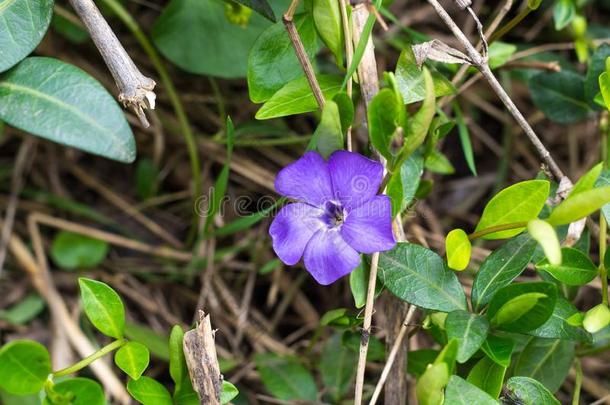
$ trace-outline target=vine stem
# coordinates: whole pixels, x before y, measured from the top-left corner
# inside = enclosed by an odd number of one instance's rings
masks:
[[[339,4],[341,15],[345,46],[346,56],[346,66],[348,70],[352,62],[354,52],[349,17],[347,11],[347,4],[346,0],[339,0]],[[352,128],[350,125],[346,132],[346,142],[348,151],[353,151],[352,136]],[[352,100],[352,90],[353,86],[352,79],[350,76],[347,83],[346,89],[348,97]]]
[[[572,405],[579,405],[580,401],[580,395],[583,377],[583,372],[580,358],[576,358],[574,361],[575,371],[575,383],[572,401]]]
[[[73,365],[58,371],[53,372],[53,377],[57,378],[75,373],[86,367],[94,361],[119,348],[126,344],[128,342],[124,339],[118,339],[103,347],[97,351],[83,359]]]
[[[468,235],[469,240],[473,240],[494,233],[502,231],[528,227],[527,226],[528,222],[526,221],[521,221],[519,222],[509,223],[486,228],[479,231],[476,231]]]

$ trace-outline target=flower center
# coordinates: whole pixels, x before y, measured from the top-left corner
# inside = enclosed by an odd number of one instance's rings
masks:
[[[345,211],[341,205],[337,202],[333,201],[327,201],[325,204],[323,218],[325,223],[331,228],[340,227],[345,220],[346,215]]]

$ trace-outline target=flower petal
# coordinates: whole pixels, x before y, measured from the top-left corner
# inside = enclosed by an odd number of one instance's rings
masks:
[[[348,211],[362,204],[377,195],[383,176],[383,167],[380,163],[365,157],[357,153],[345,151],[335,151],[329,158],[328,167],[329,169],[335,196]]]
[[[333,198],[332,187],[327,163],[324,160],[321,155],[313,151],[305,153],[299,160],[287,166],[278,173],[275,182],[275,187],[277,192],[284,196],[306,202],[313,205],[320,206],[326,201]]]
[[[389,197],[384,195],[375,196],[375,197],[351,211],[348,215],[340,231],[343,238],[349,245],[359,252],[370,254],[376,252],[389,250],[393,248],[396,242],[395,241],[392,229],[392,216],[391,203]]]
[[[337,230],[331,230],[324,228],[316,233],[311,239],[305,248],[304,259],[305,267],[318,283],[325,285],[331,284],[339,278],[353,271],[360,264],[360,255],[344,241],[340,234]]]
[[[311,238],[324,224],[320,218],[323,212],[322,210],[304,203],[295,203],[284,206],[274,219],[270,227],[269,232],[272,238],[272,242],[273,248],[279,258],[287,265],[294,265],[300,260],[307,244]]]

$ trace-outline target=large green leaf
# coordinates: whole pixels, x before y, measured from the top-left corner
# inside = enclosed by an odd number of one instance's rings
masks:
[[[450,378],[445,391],[445,404],[458,405],[470,405],[474,404],[479,405],[496,405],[499,403],[483,390],[456,375],[452,375]]]
[[[123,304],[118,294],[105,283],[85,278],[79,278],[79,283],[84,312],[95,327],[107,336],[113,337],[118,339],[123,337],[125,322],[125,313]]]
[[[415,305],[423,308],[448,312],[459,309],[466,310],[466,300],[464,292],[455,274],[447,268],[442,258],[432,251],[422,246],[408,243],[398,243],[396,247],[390,251],[384,252],[380,255],[379,264],[379,278],[388,289],[399,298]]]
[[[589,215],[603,207],[606,204],[610,203],[610,186],[605,186],[579,193],[573,197],[566,199],[553,210],[547,221],[553,225],[562,225],[574,222]]]
[[[53,0],[2,0],[0,3],[0,37],[0,73],[12,67],[34,50],[45,34],[51,21],[53,13]]]
[[[55,59],[43,57],[29,57],[14,68],[0,75],[0,119],[13,126],[43,138],[95,154],[124,162],[133,162],[136,153],[133,135],[121,109],[111,95],[93,78],[78,68]]]
[[[488,310],[486,314],[490,321],[491,325],[511,332],[527,332],[540,326],[546,322],[552,314],[557,298],[557,290],[555,284],[544,282],[533,282],[529,283],[515,283],[502,288],[494,295],[489,304]]]
[[[283,22],[279,22],[264,30],[253,45],[248,57],[248,68],[247,75],[249,95],[251,100],[256,103],[267,101],[270,97],[287,83],[303,75],[303,70],[297,58]],[[307,54],[311,59],[318,49],[316,31],[311,17],[303,14],[294,17],[294,23]]]
[[[254,43],[263,30],[272,24],[259,15],[252,15],[246,28],[241,26],[230,23],[225,16],[225,6],[222,0],[172,0],[165,8],[154,24],[152,36],[155,44],[164,56],[183,69],[192,73],[228,78],[240,78],[246,76],[248,54]],[[286,8],[287,2],[283,1],[277,3],[281,10]]]
[[[582,285],[586,284],[592,280],[597,276],[598,270],[597,266],[592,262],[588,255],[574,248],[565,247],[561,249],[562,261],[560,265],[551,265],[547,258],[537,264],[536,267],[547,272],[560,281],[568,285]]]
[[[507,368],[498,364],[486,356],[483,356],[475,365],[468,374],[467,381],[485,392],[494,398],[498,398],[501,391],[504,377]]]
[[[327,391],[332,398],[334,402],[339,402],[345,395],[348,391],[356,371],[357,359],[354,352],[346,347],[342,343],[342,337],[340,333],[337,333],[328,340],[323,349],[320,358],[319,368],[323,383]]]
[[[526,346],[519,357],[515,365],[513,375],[520,376],[530,377],[542,383],[549,391],[554,392],[561,386],[570,369],[574,356],[574,342],[563,340],[534,338]]]
[[[256,114],[256,118],[261,120],[299,114],[314,111],[318,109],[318,105],[307,80],[304,75],[291,81],[285,85],[278,91],[260,108]],[[317,77],[322,93],[326,99],[331,99],[341,90],[341,77],[332,75],[318,75]]]
[[[542,338],[561,339],[575,341],[591,341],[591,335],[582,328],[570,324],[567,319],[579,312],[570,302],[563,298],[558,298],[553,313],[545,323],[536,329],[527,332],[526,334]]]
[[[586,101],[584,86],[585,81],[583,76],[575,72],[567,70],[562,70],[561,72],[547,73],[541,73],[531,78],[529,85],[530,90],[534,104],[552,121],[563,124],[568,124],[583,120],[588,116],[590,109]]]
[[[114,360],[116,365],[130,377],[135,380],[139,379],[142,374],[148,366],[150,358],[148,348],[142,344],[135,342],[129,342],[121,347],[115,354]]]
[[[37,342],[29,340],[15,340],[4,345],[0,350],[0,388],[11,394],[20,395],[34,394],[40,391],[51,371],[51,365],[49,353],[44,346]]]
[[[536,249],[536,243],[529,235],[525,234],[509,240],[487,257],[480,267],[474,279],[471,296],[474,310],[479,311],[491,298],[499,289],[509,284],[513,280],[526,268]]]
[[[512,377],[507,381],[506,386],[507,391],[510,393],[510,398],[519,403],[525,405],[560,405],[560,403],[544,385],[534,379],[527,377],[520,377]]]
[[[424,99],[426,95],[426,90],[423,70],[418,67],[413,54],[412,50],[409,46],[401,54],[398,60],[395,72],[398,87],[403,97],[404,104],[410,104]],[[433,69],[431,73],[434,84],[434,92],[436,97],[452,94],[456,90],[447,78]]]
[[[316,401],[318,391],[314,380],[311,375],[296,358],[288,357],[283,357],[273,354],[257,355],[255,361],[257,370],[266,389],[275,397],[282,400],[299,400]]]
[[[71,405],[105,405],[107,404],[103,390],[99,383],[93,380],[86,378],[77,377],[61,381],[53,386],[53,391],[58,394],[69,396],[71,399],[69,403]],[[47,398],[46,397],[42,405],[56,405]]]
[[[464,364],[480,347],[486,338],[489,327],[489,323],[485,317],[470,313],[463,310],[457,310],[449,313],[445,322],[445,327],[448,339],[456,338],[460,347],[458,347],[457,361]]]
[[[146,376],[142,376],[137,380],[129,380],[127,387],[128,392],[139,402],[144,405],[173,405],[173,402],[169,392],[163,385],[152,378]]]
[[[316,28],[322,39],[326,45],[335,57],[336,62],[338,66],[343,67],[344,34],[342,24],[342,20],[340,8],[340,2],[333,0],[313,0],[313,16]]]
[[[475,231],[479,231],[487,228],[517,222],[524,222],[536,218],[543,207],[550,190],[550,185],[548,181],[544,180],[530,180],[517,183],[504,189],[494,196],[487,204],[484,209],[483,213]],[[495,232],[484,236],[485,239],[501,239],[511,237],[523,231],[525,227],[516,229]]]
[[[606,60],[610,55],[610,44],[605,43],[599,46],[591,58],[585,80],[585,95],[587,100],[592,108],[600,109],[600,106],[594,101],[595,97],[600,91],[600,83],[599,76],[606,71]]]

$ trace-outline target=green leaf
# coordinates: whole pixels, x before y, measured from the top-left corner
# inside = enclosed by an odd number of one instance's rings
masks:
[[[610,57],[610,44],[601,44],[595,51],[591,58],[587,71],[585,81],[585,95],[589,105],[593,108],[599,109],[599,106],[595,103],[594,98],[601,90],[601,85],[602,81],[600,75],[606,72],[606,59]]]
[[[411,154],[403,163],[399,169],[391,177],[387,186],[387,194],[390,198],[392,202],[392,208],[393,216],[404,211],[413,200],[421,179],[423,171],[423,160],[420,154]]]
[[[610,110],[610,73],[607,71],[602,73],[599,77],[599,81],[600,93],[604,104],[607,109]]]
[[[379,278],[388,289],[399,298],[412,304],[423,308],[447,312],[459,309],[466,309],[466,300],[464,292],[455,274],[447,268],[442,258],[432,251],[422,246],[408,243],[398,243],[396,247],[390,251],[381,253],[379,261]]]
[[[33,51],[42,39],[48,29],[53,13],[53,0],[5,0],[0,3],[0,20],[4,22],[0,26],[0,48],[2,51],[2,55],[0,59],[0,73],[12,67]]]
[[[603,163],[600,162],[592,168],[579,179],[574,185],[567,198],[571,198],[583,192],[593,189],[603,169]]]
[[[487,204],[484,209],[483,213],[475,231],[479,231],[488,228],[505,224],[520,222],[525,222],[535,218],[543,208],[551,186],[547,180],[530,180],[517,183],[504,189],[494,196]],[[484,236],[483,239],[499,239],[508,238],[517,235],[526,227],[491,233]]]
[[[38,295],[34,294],[30,294],[11,307],[5,310],[0,310],[0,319],[14,325],[21,325],[27,323],[41,313],[45,307],[45,301]]]
[[[338,106],[333,100],[327,100],[323,111],[322,112],[320,122],[313,135],[316,143],[316,148],[324,158],[328,158],[332,152],[342,149],[344,144],[341,120]]]
[[[501,391],[504,377],[506,371],[506,367],[502,366],[485,356],[478,361],[468,374],[467,381],[485,392],[495,399],[498,398]]]
[[[79,278],[79,283],[84,312],[94,326],[104,334],[111,337],[118,339],[123,337],[125,322],[125,313],[123,304],[118,294],[105,283],[85,278]]]
[[[467,267],[470,260],[471,252],[471,244],[467,234],[461,229],[454,229],[447,235],[445,243],[448,264],[449,268],[459,271],[463,270]]]
[[[165,361],[169,361],[168,338],[164,335],[158,333],[148,327],[130,322],[126,322],[124,334],[130,341],[135,341],[144,345],[148,348],[151,354],[161,360]]]
[[[532,77],[529,82],[529,87],[535,106],[539,109],[552,121],[562,124],[568,124],[577,122],[586,119],[591,110],[585,99],[584,86],[585,81],[583,76],[573,71],[567,70],[561,70],[563,71],[550,73],[540,73]]]
[[[137,380],[128,380],[127,389],[130,395],[139,402],[144,405],[173,405],[173,402],[169,392],[162,384],[151,378],[146,376],[142,376]]]
[[[59,267],[65,269],[72,270],[95,267],[105,260],[109,250],[109,246],[107,242],[91,238],[84,235],[73,233],[66,231],[60,231],[53,240],[51,250],[51,256],[55,264]]]
[[[553,14],[555,25],[555,30],[561,30],[570,24],[576,15],[576,8],[574,0],[557,0],[554,5]]]
[[[317,31],[326,45],[335,57],[337,66],[343,67],[343,60],[344,38],[342,24],[342,20],[339,2],[332,0],[313,0],[313,17]]]
[[[356,269],[350,273],[349,279],[350,287],[356,308],[361,308],[365,305],[368,285],[369,275],[369,271],[365,267],[361,261],[360,265]]]
[[[474,160],[474,156],[470,139],[470,134],[460,107],[458,103],[454,101],[453,108],[455,113],[458,132],[464,155],[465,159],[472,174],[476,176],[477,174],[476,168]]]
[[[184,332],[181,326],[175,324],[171,331],[169,339],[169,369],[170,375],[175,385],[175,391],[179,392],[183,385],[185,378],[188,378],[188,372],[183,350],[183,344]]]
[[[279,356],[274,354],[265,354],[255,356],[255,362],[257,370],[266,389],[275,397],[282,400],[299,400],[316,401],[318,391],[314,380],[310,373],[302,365],[296,358]]]
[[[408,373],[417,378],[419,378],[425,371],[428,365],[434,362],[439,353],[439,350],[429,349],[421,349],[419,350],[409,351],[408,355],[408,359],[407,368]]]
[[[152,35],[153,41],[162,54],[181,68],[191,73],[215,76],[225,78],[241,78],[246,76],[248,54],[257,38],[270,24],[268,20],[258,15],[252,15],[246,28],[230,23],[225,16],[225,5],[223,1],[217,0],[172,0],[165,8],[154,24]],[[287,7],[287,2],[281,1],[277,6],[282,10]]]
[[[0,350],[0,388],[11,394],[18,395],[25,395],[37,393],[41,390],[48,376],[51,372],[51,365],[49,353],[45,347],[37,342],[29,340],[15,340],[4,345]]]
[[[434,173],[448,175],[455,173],[455,168],[445,155],[440,152],[436,150],[432,150],[429,155],[425,159],[425,168],[430,171]]]
[[[302,76],[291,81],[285,85],[278,91],[260,108],[256,114],[256,119],[260,120],[280,117],[304,113],[314,111],[318,109],[318,105],[305,76]],[[341,77],[332,75],[318,75],[317,77],[322,93],[326,99],[331,99],[338,93],[341,88]]]
[[[341,126],[343,134],[347,133],[348,128],[352,126],[354,118],[354,106],[351,96],[350,98],[344,90],[335,94],[332,99],[337,105],[339,111],[339,115],[341,120]]]
[[[606,186],[610,186],[610,170],[604,168],[600,174],[594,186],[596,188],[598,188]],[[601,209],[601,211],[605,218],[606,222],[610,223],[610,204],[604,204]]]
[[[255,103],[261,103],[266,101],[287,83],[303,75],[303,70],[297,58],[283,22],[278,22],[264,30],[254,43],[248,57],[248,69],[247,74],[249,97]],[[294,24],[301,38],[305,51],[310,59],[314,57],[318,49],[316,32],[312,18],[304,14],[294,16]]]
[[[53,391],[58,394],[70,396],[71,398],[70,405],[107,405],[104,392],[100,384],[92,379],[78,377],[61,381],[53,386]],[[47,396],[42,405],[54,405]]]
[[[342,335],[336,332],[325,344],[320,357],[320,361],[318,366],[326,392],[330,395],[334,403],[339,402],[348,392],[356,371],[357,365],[357,356],[355,356],[353,351],[342,345]]]
[[[234,0],[237,2],[245,6],[250,8],[255,11],[259,14],[272,22],[276,22],[276,17],[273,10],[269,4],[266,0]]]
[[[597,266],[592,262],[588,255],[574,248],[565,247],[561,249],[562,263],[559,265],[550,264],[547,258],[537,264],[536,268],[546,271],[558,280],[568,285],[582,285],[586,284],[592,280],[597,276],[598,270]]]
[[[385,345],[379,339],[374,336],[370,336],[368,349],[367,356],[367,361],[379,361],[385,359]],[[342,336],[342,344],[351,350],[353,355],[358,353],[360,349],[361,335],[360,333],[349,331],[351,330],[346,330]]]
[[[514,402],[517,402],[524,405],[538,405],[542,404],[547,405],[560,405],[560,403],[544,385],[534,379],[526,377],[511,377],[506,384],[506,388]]]
[[[554,392],[561,386],[570,369],[574,356],[574,342],[563,340],[533,338],[524,349],[516,362],[513,374],[516,376],[523,376],[532,378],[543,384],[549,391]]]
[[[528,335],[544,338],[557,339],[562,339],[574,341],[590,341],[592,336],[580,327],[571,325],[568,319],[579,312],[570,302],[563,298],[558,298],[553,312],[550,318],[544,324],[537,328],[528,332]]]
[[[29,57],[14,68],[0,75],[0,120],[20,129],[49,140],[112,159],[129,163],[134,161],[136,152],[135,142],[130,128],[121,109],[111,95],[94,79],[79,68],[51,58],[41,57]]]
[[[489,326],[487,319],[478,315],[467,312],[469,311],[458,310],[449,313],[445,322],[445,327],[448,339],[457,339],[459,344],[457,359],[458,363],[463,363],[472,357],[486,339]]]
[[[447,364],[443,363],[437,363],[429,366],[421,377],[418,379],[416,387],[416,393],[419,405],[442,405],[444,402],[444,396],[443,389],[447,384],[450,376]]]
[[[527,332],[540,326],[546,322],[552,314],[557,298],[557,290],[554,284],[545,282],[532,282],[530,283],[515,283],[502,288],[494,295],[489,304],[488,310],[486,314],[492,326],[496,326],[501,329],[513,332]]]
[[[479,405],[498,405],[497,401],[484,391],[480,389],[476,386],[456,375],[452,375],[449,380],[449,382],[445,390],[445,403],[453,405],[470,405],[474,404]]]
[[[583,326],[588,332],[593,333],[598,332],[610,324],[610,310],[607,305],[608,304],[601,303],[587,311],[584,317],[583,322]]]
[[[222,389],[220,397],[220,403],[224,405],[228,403],[233,399],[239,394],[239,390],[231,383],[227,381],[223,380],[222,385]]]
[[[610,202],[610,186],[605,186],[582,192],[571,198],[567,198],[553,210],[547,221],[551,224],[557,226],[571,223],[587,216],[600,209],[606,204]]]
[[[405,137],[405,144],[401,151],[401,158],[404,159],[412,154],[424,141],[429,129],[436,111],[436,100],[434,90],[434,85],[432,77],[429,70],[424,67],[423,71],[425,95],[419,110],[408,120]]]
[[[514,339],[492,335],[488,335],[486,339],[481,346],[481,350],[493,361],[499,365],[507,368],[510,364],[511,358],[515,344]]]
[[[136,190],[138,197],[142,200],[146,200],[156,195],[159,186],[159,182],[158,180],[160,176],[159,169],[151,158],[140,158],[138,162],[136,170]]]
[[[536,219],[529,221],[527,227],[528,231],[532,238],[538,242],[542,248],[546,257],[547,262],[554,266],[560,266],[562,262],[562,252],[558,237],[552,225],[545,221]]]
[[[392,152],[392,143],[398,124],[398,119],[400,112],[404,107],[397,98],[393,90],[388,88],[384,88],[372,98],[367,112],[369,129],[369,135],[371,143],[376,150],[387,159],[391,159],[393,155]]]
[[[509,240],[489,255],[482,264],[474,279],[471,296],[474,310],[479,311],[484,305],[488,303],[493,295],[501,288],[511,283],[526,267],[530,261],[536,249],[536,242],[527,234],[525,234]]]
[[[130,377],[134,380],[138,380],[149,364],[150,356],[147,347],[137,342],[129,342],[123,346],[115,353],[114,360],[116,365]]]
[[[395,72],[397,85],[402,95],[405,104],[409,104],[423,100],[427,94],[425,85],[424,72],[418,67],[413,53],[411,47],[407,47],[401,54],[398,60]],[[433,69],[431,73],[434,84],[434,93],[436,97],[452,94],[455,92],[455,88],[447,78]]]
[[[495,69],[503,65],[509,61],[511,57],[517,50],[517,46],[513,44],[506,43],[499,41],[495,41],[490,45],[488,50],[489,64],[491,69]]]

